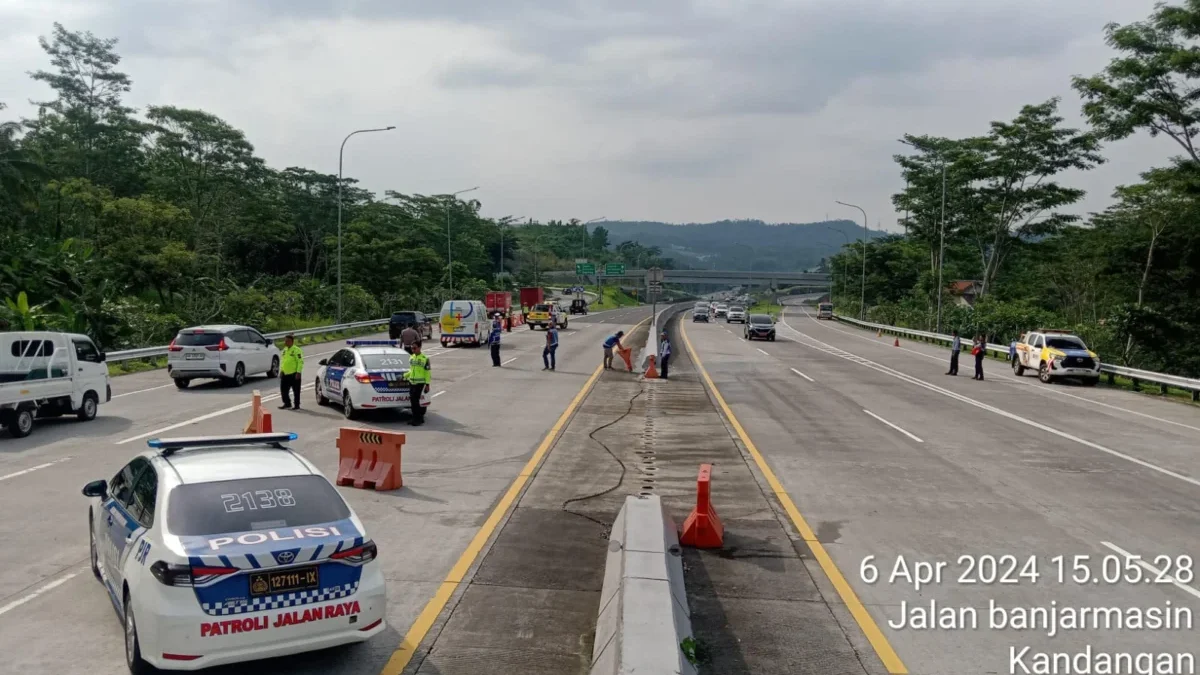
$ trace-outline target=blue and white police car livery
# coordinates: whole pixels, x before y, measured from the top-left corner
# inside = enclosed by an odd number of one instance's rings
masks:
[[[340,405],[346,419],[356,419],[362,410],[396,408],[410,411],[409,385],[405,377],[409,369],[409,354],[397,340],[348,340],[347,347],[338,351],[329,358],[320,360],[314,387],[317,404],[335,403]],[[422,394],[421,406],[430,406],[430,396],[428,392]]]
[[[286,446],[295,434],[268,434],[151,440],[151,450],[134,458],[109,481],[97,480],[82,488],[91,501],[89,509],[90,559],[93,573],[102,582],[123,624],[126,659],[131,672],[138,675],[150,669],[195,670],[217,665],[291,654],[364,641],[384,630],[386,595],[375,544],[367,537],[362,524],[339,493],[312,464]]]

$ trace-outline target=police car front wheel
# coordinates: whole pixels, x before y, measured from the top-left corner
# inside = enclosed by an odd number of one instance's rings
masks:
[[[89,554],[91,570],[93,574],[98,580],[102,579],[99,566],[98,551],[95,538],[94,523],[94,517],[89,509],[88,527],[89,529]]]

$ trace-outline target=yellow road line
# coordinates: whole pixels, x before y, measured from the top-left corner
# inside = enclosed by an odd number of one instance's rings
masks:
[[[856,621],[888,672],[894,675],[904,675],[909,672],[833,560],[799,511],[765,459],[736,417],[702,364],[697,352],[687,337],[685,325],[682,321],[680,327],[682,337],[690,355],[703,379],[742,442],[750,453],[775,496],[788,514],[794,525]]]
[[[381,675],[400,675],[407,666],[438,617],[462,582],[481,551],[530,478],[535,474],[539,464],[552,447],[562,429],[590,391],[603,371],[603,365],[598,366],[547,434],[461,555],[431,599],[411,626],[401,642],[381,671]],[[636,330],[646,319],[633,326],[629,332]]]

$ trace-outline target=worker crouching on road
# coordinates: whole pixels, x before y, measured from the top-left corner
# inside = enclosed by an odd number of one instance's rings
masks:
[[[493,367],[501,367],[501,362],[500,353],[502,328],[499,316],[492,321],[491,330],[489,334],[488,341]]]
[[[410,348],[411,355],[406,379],[409,384],[409,390],[411,413],[410,425],[417,426],[424,424],[425,409],[421,404],[422,394],[429,392],[431,379],[429,358],[422,353],[422,344],[420,340],[413,342]]]
[[[605,369],[612,369],[613,358],[614,354],[614,348],[618,350],[625,349],[621,343],[620,338],[624,336],[624,331],[617,331],[614,335],[610,335],[603,343],[603,350],[604,358],[603,363]]]
[[[300,409],[300,399],[301,381],[304,359],[303,352],[299,347],[294,345],[294,336],[289,334],[285,338],[285,344],[280,356],[280,387],[282,403],[279,409]],[[292,403],[293,395],[295,400],[294,407]]]

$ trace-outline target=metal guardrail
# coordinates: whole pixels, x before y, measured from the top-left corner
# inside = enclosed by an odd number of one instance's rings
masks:
[[[387,324],[391,317],[383,319],[339,324],[312,328],[289,330],[266,334],[263,337],[274,340],[280,339],[288,335],[301,336],[335,332]],[[107,362],[119,362],[151,357],[165,356],[168,352],[168,346],[158,346],[109,352],[105,354]]]
[[[661,335],[663,325],[665,325],[662,320],[663,315],[679,303],[674,304],[667,304],[652,317],[650,329],[645,347],[641,350],[641,356],[639,368],[639,372],[646,372],[649,357],[652,353],[657,358],[659,349],[658,336]]]
[[[1174,375],[1102,363],[1100,369],[1107,377],[1108,383],[1112,384],[1117,376],[1131,380],[1136,387],[1140,387],[1143,381],[1159,385],[1160,390],[1164,395],[1172,388],[1190,392],[1193,401],[1200,401],[1200,380]],[[881,331],[890,334],[921,339],[926,341],[950,343],[953,338],[948,335],[869,322],[838,315],[834,315],[837,320],[849,324]],[[990,343],[987,346],[988,351],[1007,357],[1010,346]]]

